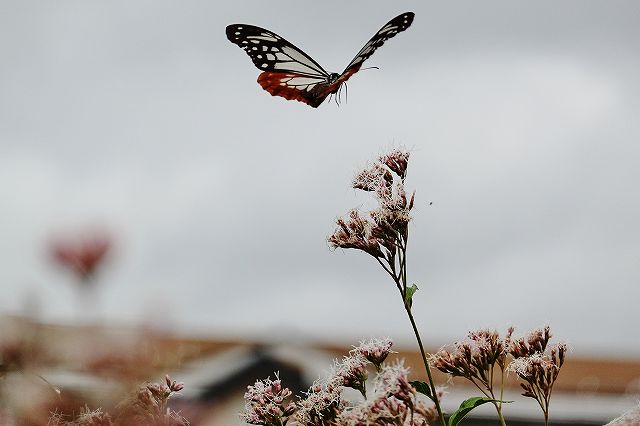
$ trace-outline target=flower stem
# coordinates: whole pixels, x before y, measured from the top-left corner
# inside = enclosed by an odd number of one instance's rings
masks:
[[[502,411],[502,402],[504,399],[504,380],[505,376],[503,367],[501,367],[501,381],[500,400],[499,405],[496,407],[498,411],[499,418],[502,426],[506,426],[506,425]],[[493,372],[492,375],[493,377]]]
[[[398,258],[400,273],[395,281],[403,300],[403,304],[412,326],[421,354],[427,374],[433,401],[435,405],[441,425],[446,426],[446,422],[438,399],[434,381],[431,371],[418,329],[411,310],[411,300],[407,300],[406,295],[407,288],[406,259],[406,253],[408,233],[405,229],[404,235],[399,232],[396,237],[398,242],[399,249]]]
[[[441,409],[437,395],[436,390],[429,363],[426,356],[426,353],[423,346],[418,329],[411,311],[410,307],[405,303],[405,309],[407,313],[417,340],[428,378],[431,391],[433,397],[432,399],[435,405],[442,426],[446,426],[444,415]]]

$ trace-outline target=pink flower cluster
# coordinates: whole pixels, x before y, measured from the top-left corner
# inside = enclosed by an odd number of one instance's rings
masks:
[[[96,234],[94,235],[88,235],[81,238],[58,240],[54,241],[51,246],[51,254],[54,260],[74,273],[82,282],[86,283],[94,276],[95,272],[99,266],[104,260],[112,247],[112,241],[106,234]]]
[[[399,362],[394,364],[384,366],[376,378],[374,385],[373,394],[371,399],[342,411],[337,424],[347,426],[385,425],[394,426],[426,426],[436,415],[435,407],[426,403],[425,399],[418,397],[416,392],[409,382],[408,377],[409,369]]]
[[[453,376],[464,377],[470,381],[487,396],[495,399],[494,378],[494,368],[498,366],[503,376],[505,371],[515,372],[521,381],[520,385],[524,391],[522,395],[536,399],[542,410],[546,421],[548,417],[550,399],[554,383],[564,362],[567,346],[563,343],[549,347],[548,343],[552,336],[549,327],[531,330],[526,337],[512,338],[514,328],[509,328],[505,337],[501,338],[496,330],[479,330],[469,332],[466,340],[455,343],[453,349],[442,349],[432,357],[431,362],[434,367]],[[513,357],[511,363],[507,365],[507,356]],[[500,404],[494,403],[498,409]]]
[[[286,403],[291,394],[287,388],[283,389],[279,381],[263,380],[249,387],[245,397],[247,404],[241,417],[246,423],[270,426],[284,426],[291,416],[295,420],[295,424],[302,426],[356,426],[375,425],[402,426],[426,426],[435,413],[433,406],[429,407],[424,398],[416,392],[408,380],[408,370],[400,361],[390,366],[382,364],[391,352],[392,341],[388,339],[372,339],[355,347],[342,360],[335,363],[330,373],[326,378],[316,381],[297,403]],[[366,383],[368,376],[367,367],[373,363],[378,371],[371,397],[367,400]],[[343,399],[343,390],[348,387],[360,391],[364,399],[355,403]]]
[[[287,388],[283,388],[280,379],[276,373],[276,380],[267,379],[256,381],[253,386],[249,386],[244,396],[246,403],[245,408],[245,412],[241,414],[241,419],[250,424],[270,426],[281,426],[285,424],[287,419],[295,410],[295,403],[287,401],[293,393]]]
[[[75,419],[67,419],[63,416],[55,414],[49,419],[49,425],[54,426],[128,426],[132,425],[143,426],[188,426],[189,422],[178,413],[168,408],[167,403],[171,396],[183,389],[184,384],[171,380],[169,376],[165,376],[165,380],[160,383],[151,383],[141,387],[131,396],[120,403],[116,408],[116,413],[114,417],[104,412],[100,409],[95,410],[83,409]]]
[[[564,342],[548,347],[548,342],[552,336],[548,327],[532,330],[525,338],[520,338],[513,341],[508,352],[515,358],[509,366],[509,370],[515,372],[522,381],[521,386],[524,391],[522,395],[536,400],[543,411],[546,420],[548,416],[550,399],[553,387],[558,376],[560,369],[564,363],[567,350],[567,346]]]
[[[413,207],[415,193],[408,199],[404,185],[408,163],[409,153],[399,148],[387,154],[382,156],[369,167],[357,173],[352,183],[352,188],[373,192],[378,202],[378,208],[366,213],[351,209],[347,219],[337,218],[337,227],[332,235],[328,239],[329,245],[334,248],[353,248],[361,250],[379,259],[385,259],[388,263],[394,261],[400,238],[406,240],[408,224],[411,219],[409,212]]]

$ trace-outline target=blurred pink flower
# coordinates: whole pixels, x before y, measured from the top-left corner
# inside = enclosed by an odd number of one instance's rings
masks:
[[[106,256],[112,247],[112,242],[110,237],[105,234],[95,234],[81,237],[77,239],[60,239],[56,240],[51,244],[50,251],[53,259],[62,266],[70,270],[79,278],[81,282],[88,282],[93,276],[98,267],[104,260]]]

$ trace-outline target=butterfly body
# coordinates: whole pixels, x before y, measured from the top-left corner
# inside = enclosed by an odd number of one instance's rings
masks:
[[[315,108],[319,106],[329,95],[338,93],[340,86],[359,70],[362,64],[379,47],[387,40],[410,26],[414,17],[413,12],[406,12],[391,20],[370,39],[341,74],[327,72],[314,60],[300,49],[269,30],[246,24],[231,24],[226,29],[227,38],[233,43],[244,49],[258,69],[262,70],[257,82],[270,94],[305,103]]]

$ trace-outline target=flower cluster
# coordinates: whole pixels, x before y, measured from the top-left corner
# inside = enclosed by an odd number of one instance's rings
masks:
[[[331,426],[338,425],[336,420],[341,412],[347,407],[347,402],[342,399],[342,391],[344,387],[344,378],[336,375],[331,375],[323,380],[317,380],[306,393],[304,398],[298,402],[295,418],[298,423],[303,426]]]
[[[295,403],[291,402],[286,402],[293,393],[287,388],[283,388],[280,379],[276,373],[276,380],[267,379],[256,381],[253,386],[248,386],[247,391],[243,397],[246,401],[245,412],[241,414],[241,419],[250,424],[270,426],[281,426],[286,424],[288,418],[295,410]]]
[[[513,327],[509,328],[505,337],[501,338],[498,332],[486,329],[469,332],[467,339],[461,342],[456,342],[452,350],[442,349],[430,358],[432,365],[444,373],[465,378],[473,383],[486,396],[496,400],[496,389],[494,389],[494,367],[499,366],[503,383],[505,370],[515,372],[522,381],[521,386],[524,391],[523,396],[536,399],[540,406],[547,422],[549,403],[553,386],[558,376],[560,368],[563,365],[567,348],[566,343],[548,347],[551,335],[549,326],[533,330],[525,337],[513,339]],[[494,401],[499,416],[502,418],[500,401]],[[510,364],[506,363],[509,355],[513,358]]]
[[[361,250],[376,258],[386,261],[389,266],[394,265],[397,251],[407,239],[408,224],[411,218],[409,213],[413,206],[415,193],[408,199],[404,185],[409,157],[409,152],[400,149],[396,149],[388,154],[381,156],[372,165],[356,174],[352,184],[353,188],[374,193],[378,202],[378,208],[366,213],[355,210],[350,211],[347,219],[337,218],[337,227],[332,235],[327,239],[332,248],[353,248]]]
[[[507,352],[514,328],[509,328],[505,339],[501,338],[498,332],[494,330],[484,329],[470,331],[466,339],[460,342],[455,342],[452,350],[442,349],[431,357],[431,362],[434,367],[443,372],[455,377],[462,377],[470,381],[487,397],[496,400],[496,391],[494,387],[494,372],[496,364],[500,370],[501,382],[503,382],[506,364]],[[493,404],[498,412],[498,416],[502,419],[501,402],[494,401]]]
[[[359,354],[373,364],[378,372],[380,372],[382,364],[390,353],[396,353],[390,349],[393,343],[389,337],[381,339],[375,339],[373,338],[367,341],[362,341],[358,346],[351,350],[351,353]]]
[[[165,376],[165,380],[161,383],[151,383],[141,387],[133,395],[122,402],[116,408],[116,414],[114,418],[100,409],[91,411],[87,408],[83,409],[75,419],[67,420],[64,416],[54,413],[49,420],[49,424],[53,426],[128,426],[132,425],[145,426],[188,426],[189,422],[178,413],[168,408],[167,403],[171,396],[183,389],[184,384],[171,380],[169,376]]]
[[[417,397],[417,393],[408,381],[408,368],[399,362],[391,365],[384,366],[376,378],[371,400],[367,401],[343,411],[339,418],[339,424],[346,426],[383,425],[396,426],[423,426],[428,425],[430,420],[434,418],[436,414],[435,408],[427,405],[424,399]]]
[[[452,350],[442,349],[431,358],[432,365],[442,372],[455,376],[463,377],[471,381],[478,387],[491,393],[493,389],[493,369],[496,364],[504,371],[507,353],[506,348],[514,329],[510,328],[505,339],[500,338],[499,333],[494,330],[483,329],[469,332],[466,340],[454,343]]]
[[[100,234],[101,235],[91,235],[76,239],[57,240],[52,243],[51,248],[51,254],[54,260],[74,273],[82,283],[86,283],[90,282],[100,264],[103,262],[111,248],[112,244],[111,240],[108,236]]]
[[[509,352],[513,355],[514,358],[518,358],[530,356],[544,352],[552,336],[550,332],[550,326],[545,327],[532,330],[524,337],[519,338],[512,341],[509,348]]]
[[[112,426],[113,422],[109,414],[103,413],[101,409],[91,410],[85,407],[80,410],[79,416],[71,421],[65,421],[64,415],[54,414],[49,418],[48,426]]]
[[[337,381],[341,381],[342,386],[354,389],[358,391],[366,398],[366,390],[365,383],[368,378],[367,365],[371,363],[359,353],[353,351],[341,361],[335,365],[333,374],[336,378]]]
[[[168,426],[179,426],[188,425],[188,421],[167,406],[168,401],[171,396],[183,389],[184,385],[172,380],[169,376],[165,376],[164,382],[160,383],[151,383],[138,389],[132,398],[120,404],[120,409],[117,418],[117,424],[135,424],[147,426],[157,425]]]
[[[547,326],[541,329],[536,329],[530,332],[527,337],[514,340],[509,347],[509,353],[515,358],[509,366],[509,370],[515,372],[522,381],[521,386],[524,391],[522,395],[536,400],[540,406],[547,422],[549,411],[549,403],[553,387],[561,368],[564,363],[568,345],[561,343],[548,347],[548,343],[551,337],[550,328]]]
[[[382,364],[391,351],[392,341],[387,338],[369,340],[352,349],[342,360],[336,361],[329,375],[321,380],[317,380],[296,404],[285,402],[292,393],[277,381],[266,380],[256,382],[245,395],[246,404],[245,410],[240,416],[246,423],[270,426],[281,426],[286,424],[290,417],[294,418],[297,425],[306,426],[359,426],[372,425],[405,426],[426,426],[436,412],[435,407],[427,405],[426,399],[419,396],[408,380],[408,369],[400,361],[390,366]],[[367,400],[366,383],[368,376],[367,366],[374,364],[378,372],[371,397]],[[355,403],[347,401],[343,398],[343,390],[348,387],[360,391],[364,399]]]

